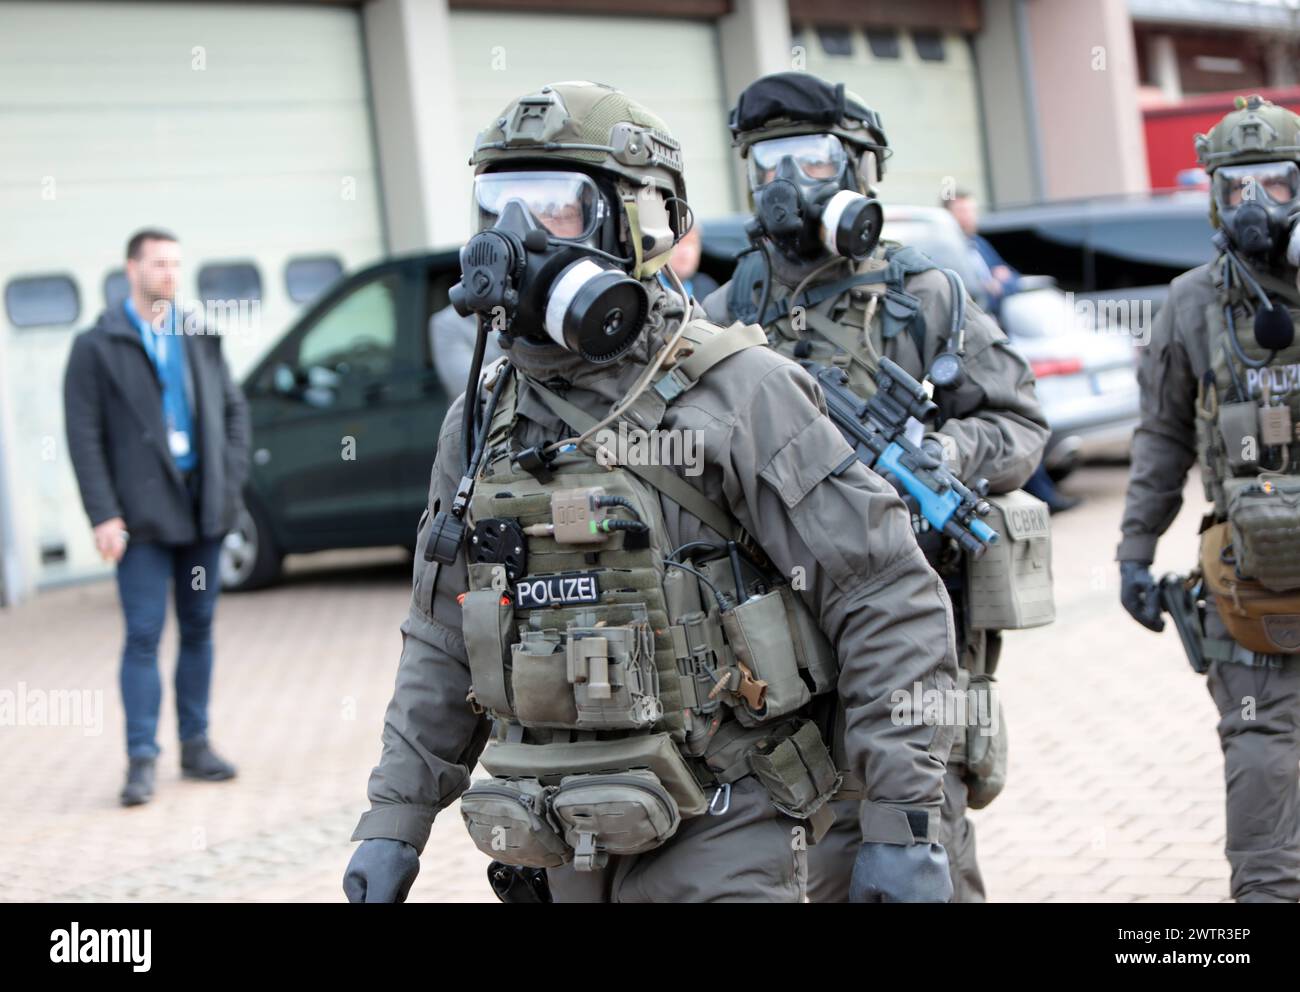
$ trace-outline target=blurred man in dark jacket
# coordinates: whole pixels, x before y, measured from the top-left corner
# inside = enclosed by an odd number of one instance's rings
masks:
[[[129,769],[121,800],[127,806],[146,802],[152,797],[161,691],[157,649],[166,613],[168,585],[173,585],[181,647],[175,676],[182,774],[208,782],[229,779],[237,772],[207,744],[207,716],[212,664],[212,622],[219,585],[219,550],[223,536],[233,525],[248,464],[249,422],[247,406],[221,355],[221,339],[191,313],[179,313],[175,302],[181,257],[177,238],[162,230],[143,230],[128,242],[126,270],[131,292],[122,305],[108,308],[73,344],[63,385],[68,448],[99,554],[115,564],[126,629],[120,678],[125,712]]]

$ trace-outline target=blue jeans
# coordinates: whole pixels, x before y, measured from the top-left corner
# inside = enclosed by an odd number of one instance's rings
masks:
[[[1041,461],[1038,467],[1030,478],[1025,482],[1023,489],[1035,497],[1048,503],[1053,503],[1060,498],[1059,493],[1044,464]]]
[[[127,749],[129,757],[155,757],[159,752],[156,737],[162,690],[158,664],[158,646],[166,616],[169,582],[173,587],[180,633],[179,656],[175,674],[175,685],[180,741],[185,742],[205,737],[212,667],[212,622],[220,586],[219,563],[220,540],[212,540],[181,546],[131,542],[117,567],[117,582],[126,625],[120,680],[126,718]]]

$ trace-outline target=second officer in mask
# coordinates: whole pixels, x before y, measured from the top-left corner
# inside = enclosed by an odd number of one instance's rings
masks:
[[[1300,115],[1251,95],[1195,142],[1198,160],[1211,176],[1214,260],[1176,277],[1154,323],[1149,347],[1139,349],[1142,420],[1134,438],[1121,541],[1118,548],[1122,605],[1138,622],[1153,630],[1163,629],[1162,600],[1174,607],[1176,623],[1196,672],[1205,674],[1217,710],[1226,781],[1226,854],[1231,866],[1231,896],[1238,902],[1300,902],[1300,484],[1300,346],[1295,333],[1300,231]],[[1158,540],[1179,513],[1187,472],[1198,461],[1205,497],[1213,503],[1201,524],[1200,567],[1186,584],[1165,578],[1159,591],[1150,571]]]
[[[853,391],[864,398],[874,394],[881,357],[892,360],[916,380],[930,379],[940,415],[922,444],[963,480],[985,479],[991,494],[1009,493],[1025,483],[1038,463],[1049,435],[1027,363],[1009,346],[1004,334],[967,296],[957,275],[940,269],[921,252],[879,240],[883,214],[872,187],[880,178],[889,147],[878,115],[843,87],[801,71],[761,77],[742,92],[729,120],[734,144],[745,160],[755,215],[749,230],[755,246],[730,282],[703,301],[709,317],[722,324],[737,319],[761,323],[774,349],[796,360],[842,368]],[[942,833],[952,872],[955,901],[982,901],[985,893],[975,856],[974,829],[965,813],[968,805],[983,806],[999,792],[1005,773],[1005,732],[996,713],[997,736],[991,741],[987,726],[958,737],[946,775]],[[917,534],[929,560],[944,578],[954,602],[961,691],[973,686],[989,700],[1001,641],[997,632],[970,623],[970,595],[962,552],[936,531]],[[861,795],[851,773],[836,805],[836,823],[828,839],[810,852],[810,899],[840,902],[849,895],[850,870],[859,839],[853,833],[853,797]],[[982,751],[978,760],[967,761],[966,737]],[[1026,515],[1041,520],[1041,545],[1046,546],[1046,513]]]
[[[560,83],[513,101],[479,134],[472,158],[478,232],[465,248],[452,303],[506,336],[507,360],[490,367],[449,411],[439,437],[396,686],[385,720],[383,746],[343,887],[352,901],[401,901],[413,883],[433,819],[455,799],[475,844],[494,861],[494,882],[514,876],[529,897],[571,901],[803,900],[806,847],[825,831],[838,774],[810,711],[814,697],[837,696],[847,716],[846,752],[868,795],[855,817],[857,889],[865,900],[945,901],[951,886],[937,827],[951,728],[893,722],[887,700],[895,688],[949,689],[956,671],[947,596],[916,546],[904,507],[892,490],[860,465],[825,414],[819,390],[803,369],[767,349],[758,327],[716,325],[656,276],[690,222],[677,144],[657,117],[618,91],[594,83]],[[636,431],[699,441],[700,456],[691,466],[630,455]],[[477,763],[488,776],[470,783]]]

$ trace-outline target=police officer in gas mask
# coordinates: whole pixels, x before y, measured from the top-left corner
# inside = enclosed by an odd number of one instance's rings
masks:
[[[955,670],[946,594],[915,545],[905,508],[887,485],[860,465],[825,414],[818,390],[804,370],[766,348],[758,327],[711,324],[669,271],[669,290],[657,278],[675,242],[691,225],[678,146],[661,120],[614,88],[578,82],[556,84],[512,102],[479,134],[473,154],[476,233],[462,251],[462,278],[450,301],[507,346],[507,358],[471,375],[468,393],[452,405],[438,438],[427,511],[420,522],[412,598],[383,744],[343,887],[351,901],[401,901],[411,887],[433,818],[455,801],[472,839],[489,859],[494,889],[536,901],[804,900],[807,846],[824,837],[840,775],[810,711],[822,697],[837,698],[848,716],[847,756],[869,796],[853,814],[860,842],[855,880],[862,900],[945,901],[951,889],[938,827],[949,727],[895,725],[880,700],[916,684],[939,691],[952,687]],[[699,440],[698,462],[629,457],[634,439],[653,431],[661,438]]]
[[[1134,438],[1130,479],[1119,547],[1122,606],[1140,623],[1154,631],[1163,630],[1162,608],[1171,611],[1194,669],[1204,674],[1217,709],[1226,783],[1227,827],[1226,852],[1231,868],[1231,895],[1239,902],[1295,902],[1300,900],[1300,452],[1295,425],[1300,417],[1300,346],[1295,337],[1300,204],[1300,115],[1252,95],[1196,141],[1197,156],[1213,184],[1210,217],[1217,257],[1175,279],[1153,325],[1149,346],[1139,349],[1142,419]],[[1157,542],[1181,509],[1185,475],[1197,461],[1210,509],[1201,523],[1199,566],[1184,580],[1171,574],[1158,585],[1150,573]]]
[[[843,368],[848,383],[862,399],[873,395],[882,357],[894,361],[916,380],[925,380],[940,413],[921,443],[970,485],[982,479],[993,498],[1021,487],[1039,463],[1049,432],[1034,392],[1032,373],[995,323],[968,298],[959,277],[916,250],[880,240],[883,216],[874,192],[890,150],[880,116],[842,86],[800,71],[762,77],[743,90],[729,119],[733,142],[746,164],[754,216],[748,228],[754,249],[741,261],[732,280],[704,301],[709,317],[721,323],[736,319],[761,323],[774,350],[797,361]],[[944,579],[954,604],[962,692],[974,688],[991,718],[981,727],[961,728],[947,771],[941,835],[949,855],[956,901],[983,901],[985,889],[976,859],[974,829],[965,812],[990,803],[1005,783],[1005,733],[993,681],[1001,644],[999,632],[972,624],[963,551],[917,518],[918,538],[930,561]],[[852,812],[862,787],[850,772],[836,800],[837,820],[829,838],[810,852],[810,899],[841,902],[850,896],[850,871],[858,845]],[[827,713],[823,726],[842,727],[844,716]]]

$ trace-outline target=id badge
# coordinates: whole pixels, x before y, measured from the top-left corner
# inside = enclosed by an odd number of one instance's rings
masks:
[[[180,430],[172,430],[168,432],[168,441],[171,454],[175,457],[183,457],[189,454],[190,450],[190,441],[188,432]]]

